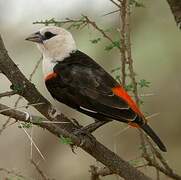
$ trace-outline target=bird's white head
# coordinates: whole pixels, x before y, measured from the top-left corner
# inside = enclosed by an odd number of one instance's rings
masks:
[[[31,41],[37,43],[37,45],[40,51],[42,52],[43,56],[43,70],[45,78],[48,74],[49,74],[53,72],[53,69],[57,62],[62,60],[67,57],[71,55],[69,54],[77,49],[76,48],[75,42],[70,32],[60,27],[50,26],[48,26],[41,29],[37,32],[29,36],[26,40]]]
[[[72,51],[76,50],[76,47],[75,42],[70,32],[60,27],[50,26],[48,26],[41,29],[37,32],[29,36],[26,40],[32,41],[37,43],[39,49],[42,53],[45,58],[49,58],[54,60],[56,61],[60,61],[69,55]]]

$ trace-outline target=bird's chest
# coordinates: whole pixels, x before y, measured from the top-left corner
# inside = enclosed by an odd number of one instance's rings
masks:
[[[56,62],[49,58],[43,58],[42,66],[44,77],[45,79],[49,74],[53,73],[53,69],[56,64]]]

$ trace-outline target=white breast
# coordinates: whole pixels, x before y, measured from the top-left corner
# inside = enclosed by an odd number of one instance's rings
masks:
[[[44,77],[45,77],[49,74],[53,73],[53,69],[56,64],[56,61],[54,61],[50,58],[45,57],[47,58],[45,58],[44,56],[42,64]]]

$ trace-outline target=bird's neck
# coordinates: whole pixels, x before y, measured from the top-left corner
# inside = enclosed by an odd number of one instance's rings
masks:
[[[74,42],[72,41],[68,42],[70,43],[65,43],[58,46],[53,47],[53,49],[51,46],[51,49],[47,49],[49,48],[45,46],[42,48],[44,48],[43,53],[43,69],[44,77],[45,77],[49,74],[53,72],[53,69],[56,64],[60,61],[62,61],[66,58],[69,57],[72,52],[76,50],[76,47]]]
[[[48,76],[49,74],[53,73],[53,69],[58,62],[63,61],[63,60],[71,55],[71,53],[75,51],[75,49],[73,49],[73,50],[62,53],[60,56],[56,57],[47,56],[46,54],[43,54],[43,59],[42,66],[43,70],[44,78]]]
[[[54,71],[53,70],[54,67],[57,63],[54,59],[49,57],[43,56],[43,60],[42,65],[44,77],[45,78]]]

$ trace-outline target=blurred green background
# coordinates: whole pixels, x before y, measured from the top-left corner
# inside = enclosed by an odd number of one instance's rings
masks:
[[[151,87],[140,93],[154,93],[154,96],[144,97],[143,111],[149,114],[160,113],[149,121],[151,125],[164,141],[168,149],[168,153],[165,153],[165,157],[168,161],[172,168],[181,174],[181,143],[180,139],[181,135],[181,97],[180,93],[181,87],[181,77],[180,73],[181,65],[181,37],[166,0],[144,0],[145,8],[134,8],[131,21],[132,37],[132,47],[134,62],[138,79],[145,79],[151,82]],[[33,21],[55,17],[57,19],[64,20],[65,17],[75,18],[79,18],[81,14],[87,15],[98,23],[103,28],[116,27],[119,23],[119,15],[115,14],[108,16],[101,16],[117,8],[109,0],[70,0],[66,1],[62,0],[31,0],[27,1],[21,0],[0,0],[0,31],[10,56],[18,65],[24,74],[28,77],[40,56],[40,53],[34,45],[24,40],[27,36],[41,27],[41,25],[32,25]],[[69,146],[61,144],[59,140],[48,132],[37,127],[33,127],[33,139],[45,157],[44,162],[34,148],[33,152],[33,156],[47,175],[56,179],[69,180],[89,180],[89,165],[101,165],[80,149],[75,150],[77,154],[73,154]],[[28,177],[39,180],[41,178],[30,162],[30,141],[22,129],[18,128],[18,123],[8,127],[0,136],[0,167],[2,167],[20,172]],[[131,128],[126,131],[122,132],[126,126],[123,123],[113,122],[95,132],[95,136],[106,146],[117,153],[126,160],[131,160],[140,157],[139,141],[139,136],[136,130]],[[72,31],[76,41],[78,48],[92,57],[104,67],[109,72],[114,68],[120,66],[120,54],[115,50],[107,52],[103,49],[107,41],[93,45],[90,40],[101,36],[96,31],[91,28],[90,29],[78,31]],[[91,123],[92,119],[58,103],[53,100],[46,89],[43,81],[41,64],[33,78],[33,82],[43,95],[49,99],[54,104],[60,107],[63,112],[69,117],[79,119],[82,124]],[[2,74],[0,77],[0,93],[9,90],[10,83]],[[8,105],[12,107],[18,96],[14,96],[10,98],[1,98],[0,102]],[[155,179],[155,170],[146,167],[141,170]],[[0,127],[4,123],[7,118],[1,115]],[[31,106],[27,111],[38,114]],[[5,178],[5,174],[0,171],[0,180]],[[117,179],[116,176],[109,176],[104,179]],[[23,105],[27,103],[22,100],[18,105]],[[162,174],[161,179],[170,179]]]

